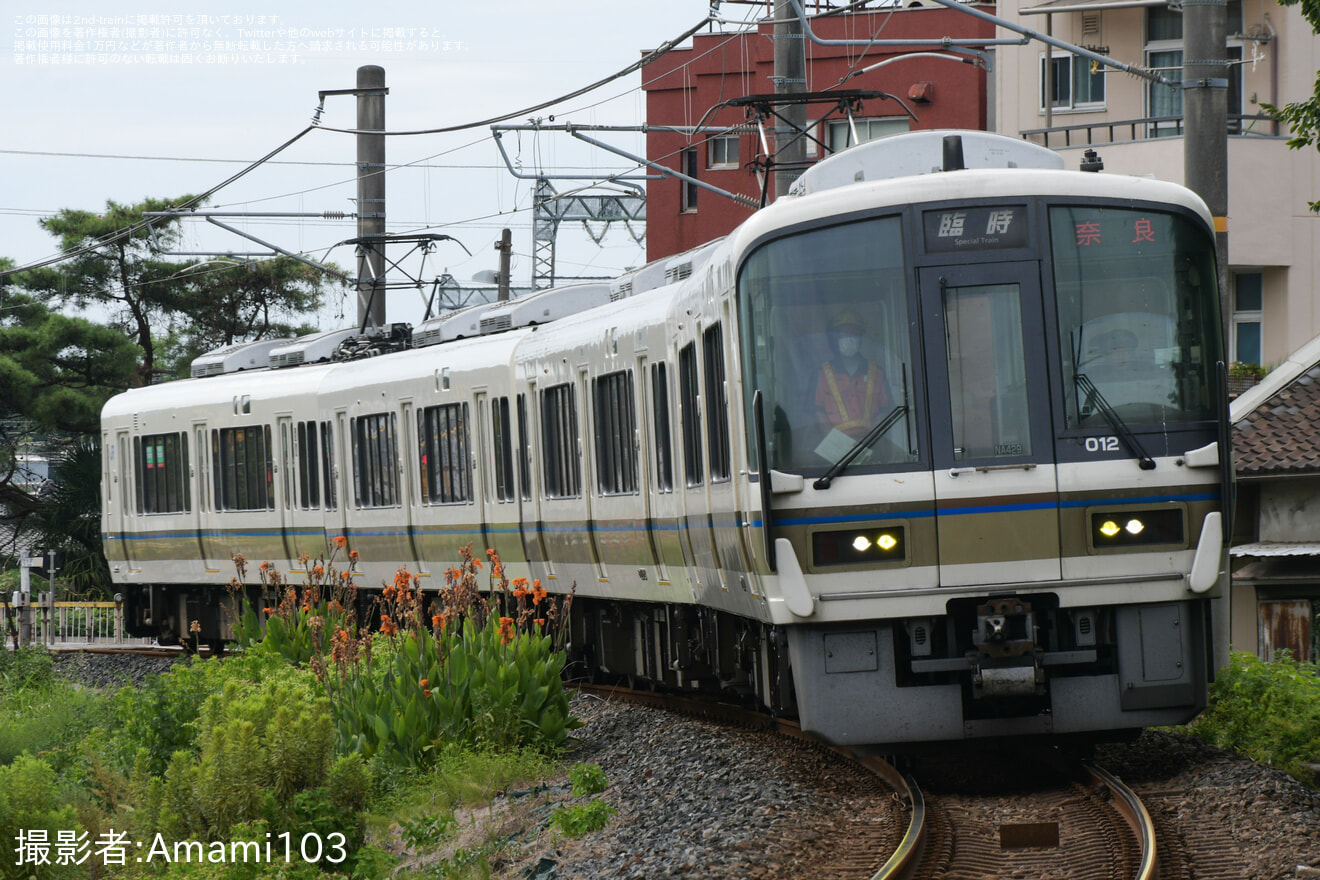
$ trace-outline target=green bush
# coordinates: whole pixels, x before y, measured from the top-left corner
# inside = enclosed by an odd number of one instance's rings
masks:
[[[0,650],[0,694],[10,694],[49,686],[54,680],[54,660],[50,652],[42,646],[26,646],[16,651],[8,650]]]
[[[102,693],[81,689],[61,681],[53,681],[39,686],[29,685],[14,693],[0,692],[0,766],[9,764],[20,754],[42,755],[61,773],[75,757],[79,740],[94,729],[110,720],[110,701]]]
[[[593,799],[584,803],[552,810],[550,822],[568,837],[579,837],[602,830],[608,825],[611,818],[618,811],[601,799]]]
[[[1285,655],[1268,663],[1251,654],[1234,653],[1227,669],[1221,671],[1211,688],[1209,707],[1189,727],[1189,732],[1208,743],[1226,748],[1310,782],[1311,776],[1304,764],[1320,761],[1320,682],[1315,664],[1298,662]]]
[[[0,877],[4,880],[58,880],[86,875],[86,871],[75,866],[54,864],[57,860],[55,845],[62,834],[80,835],[84,830],[79,826],[73,807],[68,806],[54,770],[42,759],[23,754],[6,767],[0,767],[0,842]],[[24,858],[22,864],[16,851],[21,831],[30,841],[33,830],[43,834],[50,846],[47,865],[32,865],[32,858]]]
[[[178,751],[172,756],[165,775],[166,798],[161,821],[177,838],[222,839],[234,824],[272,818],[272,827],[286,827],[286,821],[306,820],[307,804],[299,805],[296,797],[324,785],[331,767],[334,734],[327,701],[318,692],[311,677],[286,668],[286,674],[273,676],[260,684],[231,679],[205,701],[195,723],[198,731],[196,752]]]
[[[578,763],[572,766],[569,771],[569,777],[572,793],[576,797],[590,796],[604,791],[609,785],[608,778],[599,765]]]

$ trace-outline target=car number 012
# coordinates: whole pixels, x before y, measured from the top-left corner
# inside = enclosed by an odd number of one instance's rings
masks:
[[[1087,437],[1084,442],[1086,451],[1091,452],[1117,452],[1120,448],[1119,439],[1115,436],[1105,436],[1103,437]]]

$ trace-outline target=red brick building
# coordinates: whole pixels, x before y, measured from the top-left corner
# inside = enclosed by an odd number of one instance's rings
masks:
[[[902,55],[917,53],[950,54],[936,46],[863,45],[869,40],[991,39],[994,25],[943,6],[922,7],[914,3],[908,8],[810,18],[810,29],[818,39],[856,41],[859,45],[823,46],[805,37],[807,91],[869,90],[886,92],[903,101],[869,98],[855,115],[857,138],[862,141],[902,131],[954,128],[988,130],[989,82],[984,66],[916,55],[840,81],[850,73]],[[773,93],[773,24],[762,24],[755,34],[707,34],[695,36],[692,47],[672,51],[643,68],[643,88],[647,95],[647,121],[650,126],[735,126],[748,121],[744,107],[725,107],[709,113],[716,105],[745,95]],[[647,185],[647,258],[654,261],[726,234],[751,213],[751,208],[674,177]],[[728,191],[759,200],[762,188],[752,163],[762,151],[758,134],[750,127],[739,133],[647,133],[647,158]],[[808,162],[849,145],[851,134],[845,117],[835,111],[811,128],[823,146],[808,145]],[[832,105],[815,103],[807,106],[807,120],[818,120]],[[767,186],[773,200],[774,181]]]

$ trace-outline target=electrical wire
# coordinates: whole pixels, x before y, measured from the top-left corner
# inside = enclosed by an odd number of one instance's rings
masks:
[[[148,228],[149,222],[144,220],[81,247],[55,255],[39,261],[8,270],[0,270],[0,281],[19,272],[40,268],[90,253],[107,245],[119,242]],[[295,143],[316,128],[309,125],[275,149],[215,186],[177,206],[175,210],[184,211],[199,205],[216,192],[240,179]]]
[[[437,128],[400,131],[387,131],[318,127],[324,131],[351,134],[368,134],[390,136],[410,136],[448,133],[489,126],[515,118],[521,118],[547,108],[581,96],[632,73],[666,54],[682,42],[714,20],[709,15],[672,40],[665,42],[625,68],[609,76],[562,96],[545,101],[532,106],[484,120]]]

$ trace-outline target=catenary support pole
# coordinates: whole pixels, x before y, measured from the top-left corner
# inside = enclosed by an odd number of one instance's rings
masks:
[[[773,78],[776,94],[795,94],[807,91],[805,67],[805,43],[802,25],[790,0],[775,0]],[[774,130],[774,174],[776,198],[787,194],[792,184],[803,172],[806,156],[806,138],[801,134],[806,122],[806,105],[801,103],[780,105],[779,112],[788,122],[779,121]]]
[[[1231,304],[1228,280],[1228,243],[1227,226],[1228,204],[1227,168],[1228,128],[1227,109],[1228,75],[1226,42],[1227,24],[1227,0],[1184,0],[1183,11],[1184,40],[1183,79],[1185,184],[1205,201],[1215,221],[1225,347],[1230,345],[1229,326]]]
[[[357,316],[359,328],[383,327],[385,323],[385,140],[385,71],[381,66],[367,65],[357,70],[357,180],[358,239],[362,242],[358,247]]]

